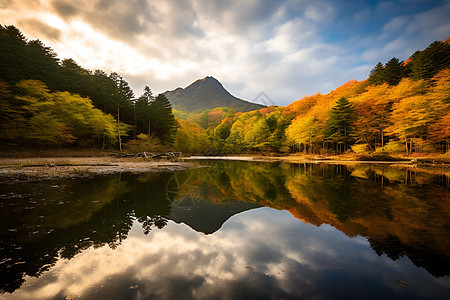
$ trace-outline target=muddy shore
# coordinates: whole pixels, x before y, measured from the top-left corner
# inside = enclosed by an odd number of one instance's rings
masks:
[[[19,180],[39,180],[65,178],[77,178],[95,175],[121,173],[119,172],[135,173],[158,172],[168,172],[185,170],[197,166],[196,164],[187,162],[159,160],[149,160],[133,158],[129,159],[106,157],[54,157],[52,158],[0,158],[0,181],[5,182]]]

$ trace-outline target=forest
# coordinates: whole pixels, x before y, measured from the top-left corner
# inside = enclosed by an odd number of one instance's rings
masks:
[[[29,41],[15,26],[2,26],[0,36],[0,140],[4,146],[22,148],[38,147],[42,148],[55,147],[65,147],[113,149],[119,150],[136,147],[134,141],[141,141],[137,144],[151,144],[155,147],[162,147],[173,142],[173,135],[177,125],[168,99],[162,94],[155,97],[149,87],[145,87],[141,96],[137,97],[123,77],[113,71],[110,75],[101,70],[90,71],[80,66],[72,59],[59,60],[55,52],[38,40]]]
[[[266,153],[295,153],[332,155],[345,153],[368,154],[420,155],[428,153],[447,154],[449,149],[450,134],[450,45],[448,40],[444,42],[435,41],[424,50],[415,53],[404,62],[394,57],[385,64],[378,63],[372,70],[368,79],[362,81],[350,80],[343,85],[325,95],[318,93],[294,102],[286,107],[277,107],[273,106],[245,113],[235,112],[226,108],[218,108],[195,115],[191,115],[175,112],[178,117],[180,126],[175,135],[175,145],[180,151],[211,154],[259,152]]]
[[[28,40],[15,26],[0,26],[0,140],[3,147],[14,147],[19,149],[64,147],[91,148],[114,151],[151,152],[174,150],[190,154],[205,154],[210,155],[248,153],[274,154],[279,153],[296,153],[329,155],[354,153],[358,155],[379,154],[419,155],[429,153],[448,155],[450,136],[450,41],[436,41],[423,50],[416,52],[404,62],[395,57],[384,64],[380,62],[371,71],[368,79],[361,81],[351,80],[327,94],[318,93],[294,102],[286,107],[272,106],[244,113],[223,107],[206,110],[197,114],[173,110],[168,99],[162,94],[155,97],[150,87],[146,87],[138,98],[123,77],[113,71],[110,75],[101,70],[90,71],[80,66],[72,59],[59,60],[55,52],[38,40]]]

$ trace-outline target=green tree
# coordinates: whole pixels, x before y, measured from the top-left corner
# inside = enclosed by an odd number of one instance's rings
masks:
[[[384,67],[383,76],[386,83],[390,85],[397,85],[401,80],[401,79],[407,75],[407,70],[405,66],[404,67],[404,62],[399,60],[398,58],[393,57],[392,59],[388,61]]]
[[[149,137],[151,133],[151,118],[150,105],[155,99],[151,90],[147,85],[144,89],[144,93],[136,100],[135,105],[136,127],[137,134],[141,133],[146,132]]]
[[[384,67],[382,63],[380,62],[378,62],[375,66],[370,72],[369,78],[368,81],[369,84],[374,84],[376,85],[384,83]]]
[[[0,81],[0,140],[2,144],[10,143],[12,142],[16,143],[22,141],[24,134],[28,131],[27,111],[20,105],[24,103],[16,99],[9,86],[6,82]]]
[[[115,114],[117,110],[117,104],[114,96],[116,89],[116,84],[112,79],[108,77],[107,73],[102,70],[96,69],[90,77],[90,89],[87,96],[91,99],[94,105],[106,113],[111,114]]]
[[[397,58],[394,57],[384,65],[380,62],[371,70],[370,75],[368,81],[369,84],[373,84],[377,85],[387,83],[390,85],[396,85],[400,82],[402,78],[408,76],[409,67],[405,66],[403,61],[401,61]]]
[[[335,144],[338,152],[342,152],[347,150],[350,144],[354,140],[352,135],[354,130],[355,115],[353,106],[345,97],[341,97],[336,103],[336,105],[330,110],[329,114],[329,118],[326,124],[326,137],[328,142]]]
[[[52,93],[43,82],[36,80],[25,80],[19,82],[15,87],[17,94],[13,99],[8,100],[17,105],[11,112],[16,116],[21,116],[15,121],[17,129],[14,131],[8,130],[4,131],[9,135],[5,135],[10,141],[13,137],[15,142],[19,142],[41,145],[54,145],[71,144],[76,143],[81,146],[100,144],[104,146],[109,145],[116,140],[118,134],[113,117],[105,114],[98,109],[94,108],[90,99],[66,92],[56,92]],[[119,123],[120,129],[124,136],[129,129],[129,126],[123,123]],[[9,106],[3,106],[7,109]]]
[[[411,57],[411,61],[409,64],[412,71],[412,77],[415,79],[430,79],[441,70],[448,68],[450,68],[450,44],[447,42],[436,41],[431,44],[424,50],[415,52]]]
[[[266,118],[259,118],[253,125],[250,130],[245,133],[245,139],[250,149],[259,150],[265,150],[269,143],[269,138],[271,133],[269,127],[266,122]]]
[[[13,26],[0,26],[0,77],[11,85],[15,84],[19,81],[25,79],[37,79],[44,82],[53,89],[58,78],[60,66],[56,54],[51,48],[47,47],[39,40],[28,41],[23,35],[20,30]]]
[[[278,152],[283,152],[282,148],[285,144],[287,139],[286,136],[286,130],[290,124],[290,120],[289,120],[282,116],[278,116],[275,130],[273,130],[271,135],[269,139],[269,145],[271,149],[272,150]]]
[[[122,151],[122,146],[120,125],[121,116],[123,120],[130,121],[131,119],[134,124],[134,107],[133,103],[134,99],[134,94],[129,85],[123,78],[123,77],[118,74],[114,72],[110,76],[116,86],[115,92],[113,95],[116,101],[117,105],[117,122],[118,138],[119,150]],[[131,112],[132,118],[130,118],[129,111],[133,111]]]
[[[173,143],[173,136],[176,131],[178,124],[175,119],[173,114],[171,105],[167,97],[163,94],[159,94],[151,103],[149,107],[150,111],[150,119],[152,134],[154,134],[162,140],[169,143]]]
[[[231,128],[231,124],[227,123],[222,123],[215,128],[215,133],[217,137],[223,140],[226,140],[230,134]]]

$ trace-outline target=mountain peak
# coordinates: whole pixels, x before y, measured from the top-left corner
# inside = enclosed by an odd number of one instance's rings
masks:
[[[211,80],[218,81],[218,80],[211,76],[207,76],[202,79],[199,80],[204,81]]]
[[[175,90],[165,92],[165,94],[171,103],[173,108],[180,111],[197,113],[218,107],[227,107],[235,110],[238,112],[245,112],[262,108],[266,106],[249,102],[238,98],[230,94],[217,79],[211,76],[207,76],[197,80],[185,88],[179,88]]]
[[[228,93],[219,81],[215,78],[211,76],[207,76],[205,77],[197,80],[185,88],[188,89],[192,87],[198,88],[198,86],[204,85],[208,85],[216,89],[221,89],[227,93]]]

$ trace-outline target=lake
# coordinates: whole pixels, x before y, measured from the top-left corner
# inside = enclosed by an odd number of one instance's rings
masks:
[[[130,174],[126,173],[78,179],[24,182],[20,184],[5,180],[0,186],[0,299],[363,299],[447,299],[450,292],[450,198],[448,170],[367,164],[361,165],[306,164],[231,161],[200,161],[205,167],[171,173]]]

